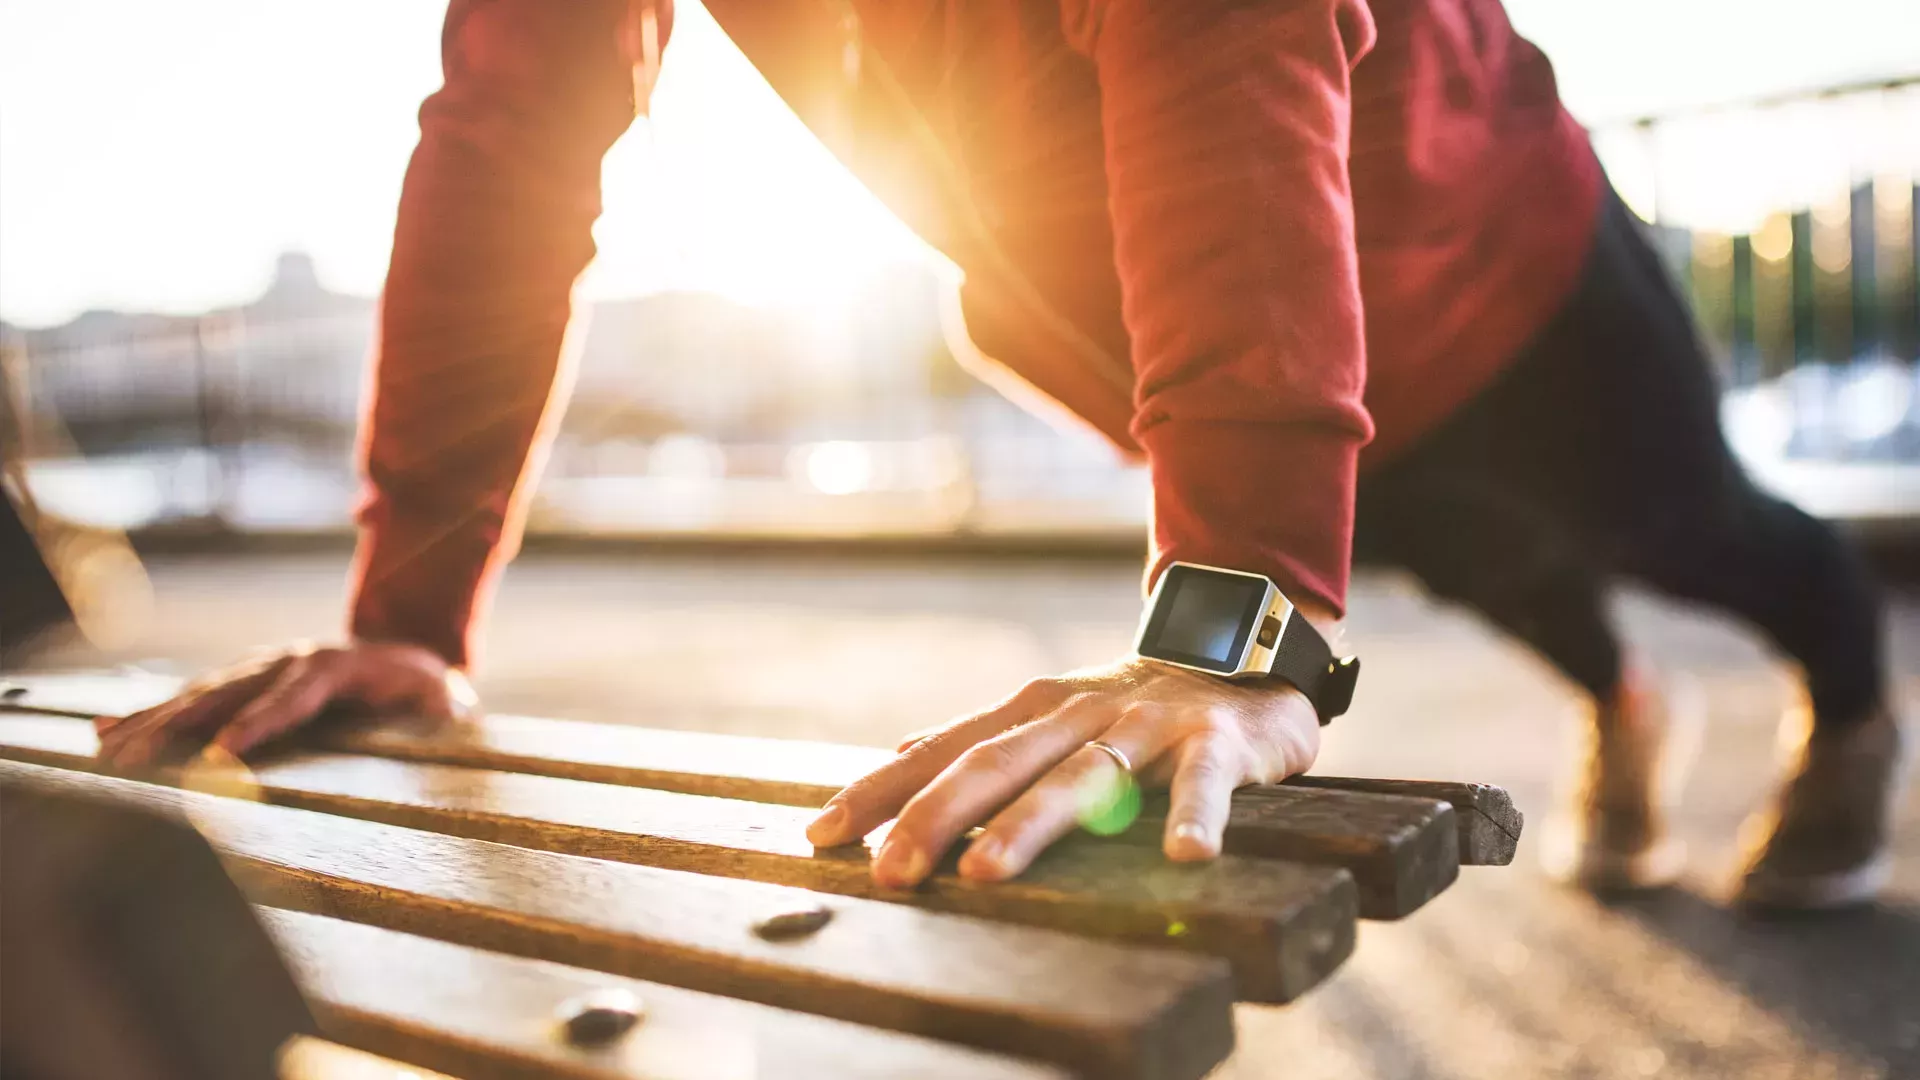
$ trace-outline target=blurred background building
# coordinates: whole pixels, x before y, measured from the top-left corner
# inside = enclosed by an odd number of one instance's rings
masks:
[[[1138,536],[1146,511],[1146,481],[1089,434],[1051,429],[973,381],[953,358],[966,341],[952,314],[953,269],[907,236],[805,136],[710,23],[693,8],[680,29],[654,110],[614,151],[577,390],[530,518],[534,532],[627,535],[872,536]],[[1725,378],[1730,438],[1761,479],[1827,516],[1905,525],[1920,512],[1920,55],[1906,72],[1721,101],[1697,91],[1659,112],[1588,119],[1615,184],[1656,231]],[[343,259],[326,233],[349,219],[313,176],[290,180],[279,218],[323,223],[305,234],[332,255],[285,249],[264,288],[239,289],[231,232],[256,225],[212,215],[183,236],[169,216],[147,226],[179,253],[177,276],[213,283],[182,291],[165,265],[107,295],[154,297],[169,314],[94,309],[63,318],[74,297],[36,289],[82,241],[50,241],[26,198],[57,202],[45,174],[18,167],[0,247],[5,390],[22,421],[26,481],[41,511],[84,526],[177,532],[322,533],[348,529],[355,493],[350,451],[372,328],[384,208],[351,225],[367,250]],[[245,146],[206,147],[211,114],[170,118],[195,139],[155,168],[217,185],[216,167],[250,168]],[[402,21],[418,51],[380,109],[403,115],[432,83],[431,3],[383,17]],[[6,109],[35,123],[2,156],[39,151],[66,120],[16,72]],[[115,205],[162,181],[138,174],[77,183],[111,237]],[[359,169],[395,181],[406,142],[384,131],[383,156]],[[66,17],[25,11],[17,0],[9,20],[44,19],[57,46]],[[374,183],[360,198],[371,207],[394,194]],[[309,169],[357,175],[353,161]],[[1618,82],[1634,57],[1614,57]]]

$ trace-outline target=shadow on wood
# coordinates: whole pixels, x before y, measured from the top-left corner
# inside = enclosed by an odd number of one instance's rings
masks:
[[[205,840],[180,819],[70,794],[0,782],[0,1046],[0,1075],[48,1080],[253,1080],[275,1075],[277,1053],[291,1036],[314,1032],[314,1020],[273,945]]]

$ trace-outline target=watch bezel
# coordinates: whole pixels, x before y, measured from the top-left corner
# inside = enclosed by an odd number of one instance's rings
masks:
[[[1185,562],[1171,563],[1156,582],[1148,600],[1135,639],[1135,654],[1164,663],[1227,678],[1269,675],[1274,659],[1274,647],[1283,634],[1295,608],[1268,577],[1260,574]],[[1155,646],[1171,608],[1166,602],[1169,592],[1187,576],[1196,575],[1223,575],[1260,582],[1263,588],[1243,609],[1227,661],[1216,661],[1201,655]],[[1260,630],[1268,618],[1277,621],[1271,644],[1262,646]]]

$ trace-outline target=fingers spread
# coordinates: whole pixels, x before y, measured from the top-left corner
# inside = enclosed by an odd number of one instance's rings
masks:
[[[1137,768],[1159,756],[1177,732],[1164,710],[1151,704],[1128,707],[1121,720],[1104,731],[1079,731],[1079,747],[995,817],[969,847],[958,866],[963,875],[978,880],[1002,880],[1019,874],[1049,845],[1081,825],[1106,833],[1121,831],[1138,811],[1138,793],[1135,778],[1124,771],[1111,755],[1086,744],[1095,737],[1119,750]]]
[[[1171,801],[1163,848],[1168,858],[1178,861],[1206,860],[1220,854],[1233,791],[1245,780],[1245,756],[1226,735],[1211,732],[1194,735],[1180,746],[1171,791]]]
[[[237,758],[270,738],[293,728],[314,717],[344,688],[343,680],[346,670],[334,654],[317,654],[301,658],[287,666],[275,682],[234,715],[212,740],[212,746]]]
[[[172,700],[131,715],[101,732],[100,760],[115,770],[142,769],[163,758],[194,747],[207,733],[218,728],[240,707],[274,679],[289,660],[284,659],[272,665],[253,665],[199,682]]]
[[[873,863],[874,878],[882,885],[903,886],[917,883],[962,833],[1008,802],[1112,722],[1107,706],[1071,703],[1056,712],[971,747],[906,804]]]
[[[894,816],[907,801],[976,743],[1053,709],[1065,698],[1066,690],[1050,680],[1036,680],[994,708],[954,723],[936,734],[921,739],[890,762],[854,783],[832,798],[807,831],[808,840],[821,848],[855,841]]]

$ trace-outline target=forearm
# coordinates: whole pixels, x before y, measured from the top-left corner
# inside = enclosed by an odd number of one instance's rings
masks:
[[[1099,67],[1116,247],[1136,375],[1135,435],[1148,452],[1155,492],[1153,576],[1175,559],[1267,572],[1294,598],[1336,613],[1344,602],[1351,542],[1353,490],[1359,449],[1372,432],[1361,398],[1365,377],[1364,339],[1347,165],[1350,67],[1372,39],[1365,7],[1340,0],[1252,5],[1206,0],[1087,0],[1082,45]]]
[[[470,664],[472,637],[493,578],[517,546],[525,496],[559,412],[564,385],[563,350],[574,282],[594,254],[590,230],[599,209],[599,160],[633,117],[631,62],[621,51],[620,25],[630,10],[626,0],[579,0],[558,6],[539,0],[466,0],[449,9],[445,39],[446,84],[421,109],[422,135],[403,187],[361,445],[366,486],[352,587],[351,628],[356,637],[424,643],[457,667]]]

